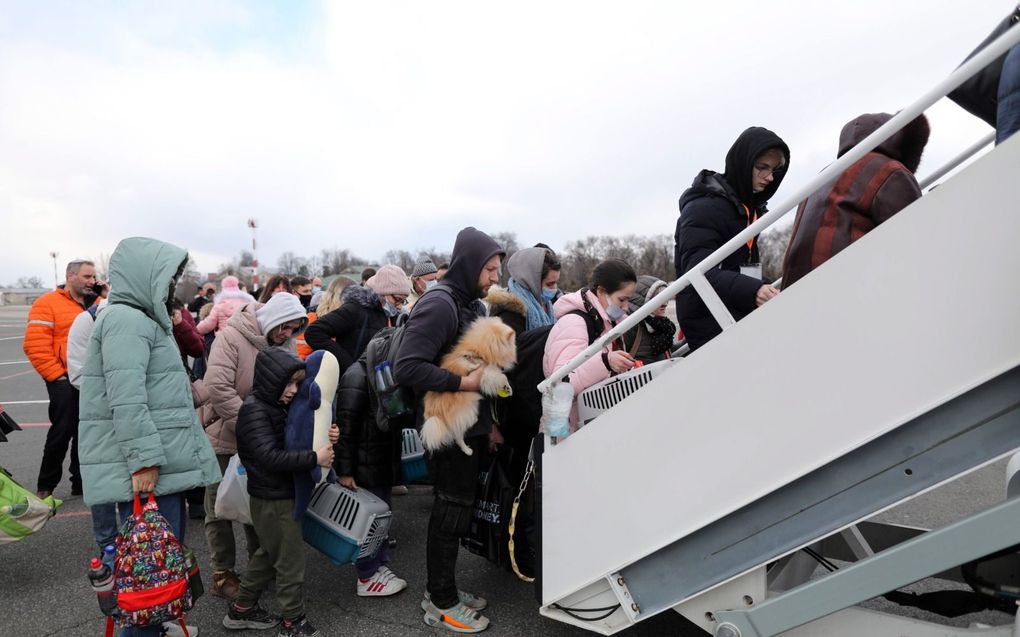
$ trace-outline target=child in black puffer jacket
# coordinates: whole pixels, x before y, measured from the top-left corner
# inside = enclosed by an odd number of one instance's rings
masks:
[[[340,433],[334,466],[340,484],[351,489],[364,488],[387,503],[391,504],[391,491],[399,476],[401,456],[401,431],[393,426],[389,432],[381,431],[376,422],[376,397],[369,388],[365,357],[363,356],[350,366],[340,380],[337,411]],[[374,557],[354,565],[358,574],[357,594],[363,597],[392,595],[405,589],[408,583],[394,574],[388,567],[389,556],[386,542]]]
[[[334,454],[332,445],[339,439],[339,429],[334,425],[329,432],[330,443],[317,450],[285,450],[284,431],[287,420],[288,407],[305,375],[305,363],[290,352],[278,347],[268,347],[256,357],[253,390],[243,403],[237,418],[238,453],[247,473],[252,519],[260,544],[242,578],[237,600],[230,605],[222,624],[229,629],[270,629],[282,620],[259,607],[258,600],[261,593],[275,580],[277,601],[281,608],[283,624],[279,633],[280,637],[316,637],[322,635],[305,618],[303,604],[305,553],[300,523],[293,518],[294,500],[294,474],[332,463]]]

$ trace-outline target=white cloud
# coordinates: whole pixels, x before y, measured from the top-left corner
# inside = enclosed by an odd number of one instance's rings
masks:
[[[1010,7],[961,7],[953,2],[764,3],[741,0],[713,6],[674,2],[593,3],[323,3],[288,22],[233,2],[158,5],[145,11],[95,10],[88,16],[50,12],[43,24],[27,9],[9,11],[9,32],[0,32],[0,202],[5,240],[0,266],[10,277],[48,274],[50,249],[67,255],[109,253],[120,238],[144,233],[188,246],[206,272],[250,245],[245,219],[260,218],[260,260],[271,265],[284,250],[310,254],[334,245],[374,258],[391,248],[449,247],[459,225],[516,231],[524,244],[542,240],[557,246],[586,234],[670,233],[676,218],[676,199],[701,167],[720,168],[729,143],[748,124],[766,125],[782,135],[793,149],[792,169],[778,199],[832,161],[841,124],[859,113],[898,110],[945,76]],[[986,128],[951,104],[931,111],[933,134],[922,175],[986,132]],[[85,31],[71,29],[73,20],[84,20]]]

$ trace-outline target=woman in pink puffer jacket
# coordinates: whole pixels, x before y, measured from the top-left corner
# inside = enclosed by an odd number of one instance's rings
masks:
[[[240,290],[238,277],[228,276],[221,280],[221,292],[214,298],[214,307],[208,316],[197,324],[197,331],[203,335],[214,331],[218,332],[226,326],[228,321],[235,311],[246,304],[255,302],[254,298],[249,294]]]
[[[636,273],[630,265],[619,259],[608,259],[598,264],[594,270],[590,287],[562,296],[554,305],[554,313],[557,319],[549,334],[544,350],[543,371],[547,377],[589,346],[587,322],[584,317],[572,313],[579,310],[593,316],[596,312],[603,322],[602,334],[606,333],[627,315],[626,309],[636,287]],[[622,343],[617,339],[604,348],[601,355],[590,358],[567,376],[576,396],[570,415],[571,434],[578,429],[577,394],[614,374],[625,372],[634,366],[634,360],[622,347]]]

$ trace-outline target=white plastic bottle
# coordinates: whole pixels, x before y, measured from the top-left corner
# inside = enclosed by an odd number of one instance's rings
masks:
[[[570,434],[569,419],[574,396],[573,389],[569,382],[563,381],[556,384],[551,391],[543,394],[543,416],[545,423],[546,434],[558,438],[566,437]]]

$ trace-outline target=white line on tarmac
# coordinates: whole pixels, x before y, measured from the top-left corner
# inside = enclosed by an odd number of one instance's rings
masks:
[[[0,362],[0,365],[8,365],[23,364],[27,364],[30,362],[27,360],[20,360],[18,361],[14,361]]]
[[[10,405],[33,404],[47,404],[51,401],[47,400],[29,400],[27,401],[0,401],[0,405],[1,404],[5,406]]]
[[[4,337],[0,338],[0,341],[13,340],[23,340],[24,336],[20,336]]]

